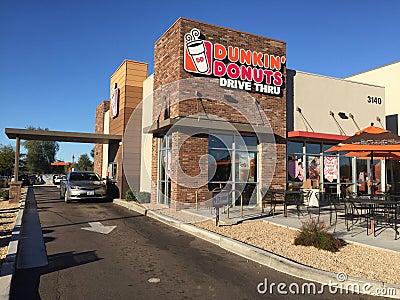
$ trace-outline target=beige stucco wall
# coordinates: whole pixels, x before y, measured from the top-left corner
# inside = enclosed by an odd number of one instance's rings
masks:
[[[105,178],[107,176],[108,164],[108,160],[109,144],[103,144],[102,163],[102,175],[101,173],[102,178]],[[109,110],[105,113],[104,120],[104,129],[103,133],[105,134],[109,134],[109,124],[110,116],[109,118],[110,112],[110,110]]]
[[[148,134],[142,133],[141,151],[142,155],[141,164],[140,191],[151,192],[151,178],[152,150],[152,134]],[[142,129],[148,127],[152,125],[153,94],[153,88],[154,78],[151,74],[143,83],[143,90],[142,113]]]
[[[385,98],[386,102],[385,107],[386,111],[386,115],[399,114],[400,112],[400,61],[375,69],[351,76],[345,79],[356,81],[360,82],[379,85],[385,87]]]
[[[338,127],[330,114],[331,110],[334,114],[336,119],[344,131],[346,135],[352,135],[358,130],[351,118],[343,119],[338,116],[338,112],[342,112],[349,116],[350,112],[361,129],[370,126],[371,122],[375,122],[375,126],[381,126],[377,120],[379,116],[384,127],[385,125],[385,91],[384,87],[335,78],[312,74],[299,71],[295,71],[293,82],[293,108],[294,130],[306,131],[306,127],[299,112],[296,111],[296,107],[300,107],[303,114],[315,132],[335,134],[340,134]],[[368,96],[378,97],[382,99],[382,104],[377,104],[368,103]],[[309,127],[307,131],[312,131]]]

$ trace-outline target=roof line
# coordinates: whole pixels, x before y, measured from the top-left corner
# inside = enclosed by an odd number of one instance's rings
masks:
[[[358,75],[369,72],[375,70],[385,67],[395,64],[400,62],[400,61],[394,61],[396,62],[389,63],[382,66],[381,66],[367,70],[362,72],[356,73],[352,75],[345,77],[344,78],[344,79]]]
[[[19,138],[25,140],[41,140],[50,141],[67,142],[90,143],[101,143],[118,142],[122,140],[122,136],[120,135],[103,134],[95,133],[73,132],[60,131],[40,130],[25,129],[15,128],[5,128],[5,133],[9,139],[14,139]]]

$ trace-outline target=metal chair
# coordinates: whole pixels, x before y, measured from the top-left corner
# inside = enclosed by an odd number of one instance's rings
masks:
[[[345,216],[345,223],[348,232],[355,226],[356,223],[362,224],[360,223],[365,222],[367,226],[367,235],[369,235],[369,227],[372,215],[371,210],[371,206],[368,204],[362,202],[360,198],[344,198],[345,213],[344,218]],[[349,224],[351,220],[351,225]]]
[[[373,208],[373,213],[372,217],[373,223],[372,229],[374,236],[377,236],[377,228],[379,227],[382,229],[389,228],[393,228],[395,232],[395,239],[396,241],[399,234],[399,226],[400,222],[399,218],[400,210],[400,204],[396,201],[377,201]]]
[[[337,212],[339,208],[340,204],[339,196],[338,194],[324,193],[317,193],[317,197],[319,202],[318,211],[318,220],[319,222],[321,216],[321,212],[328,211],[329,213],[329,223],[332,227],[332,225],[337,223]],[[333,214],[335,215],[335,222],[333,223],[332,224]]]

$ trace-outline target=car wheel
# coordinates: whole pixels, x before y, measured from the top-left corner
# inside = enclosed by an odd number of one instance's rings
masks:
[[[65,203],[68,203],[69,202],[69,198],[67,194],[67,191],[65,191],[64,196]]]

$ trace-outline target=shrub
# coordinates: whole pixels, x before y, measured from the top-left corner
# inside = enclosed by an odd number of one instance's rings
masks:
[[[9,190],[7,189],[3,189],[5,190],[1,190],[0,195],[3,199],[4,200],[9,200]]]
[[[141,192],[134,190],[129,189],[126,193],[125,198],[126,201],[134,201],[140,203],[149,203],[150,201],[150,193],[146,192]]]
[[[137,201],[136,197],[135,196],[135,195],[131,189],[130,189],[126,192],[125,199],[127,201]]]
[[[295,245],[312,246],[321,249],[333,252],[337,252],[344,244],[342,240],[335,238],[332,234],[327,231],[327,228],[324,222],[317,221],[312,218],[308,221],[303,223],[299,233],[296,237],[294,243]]]

